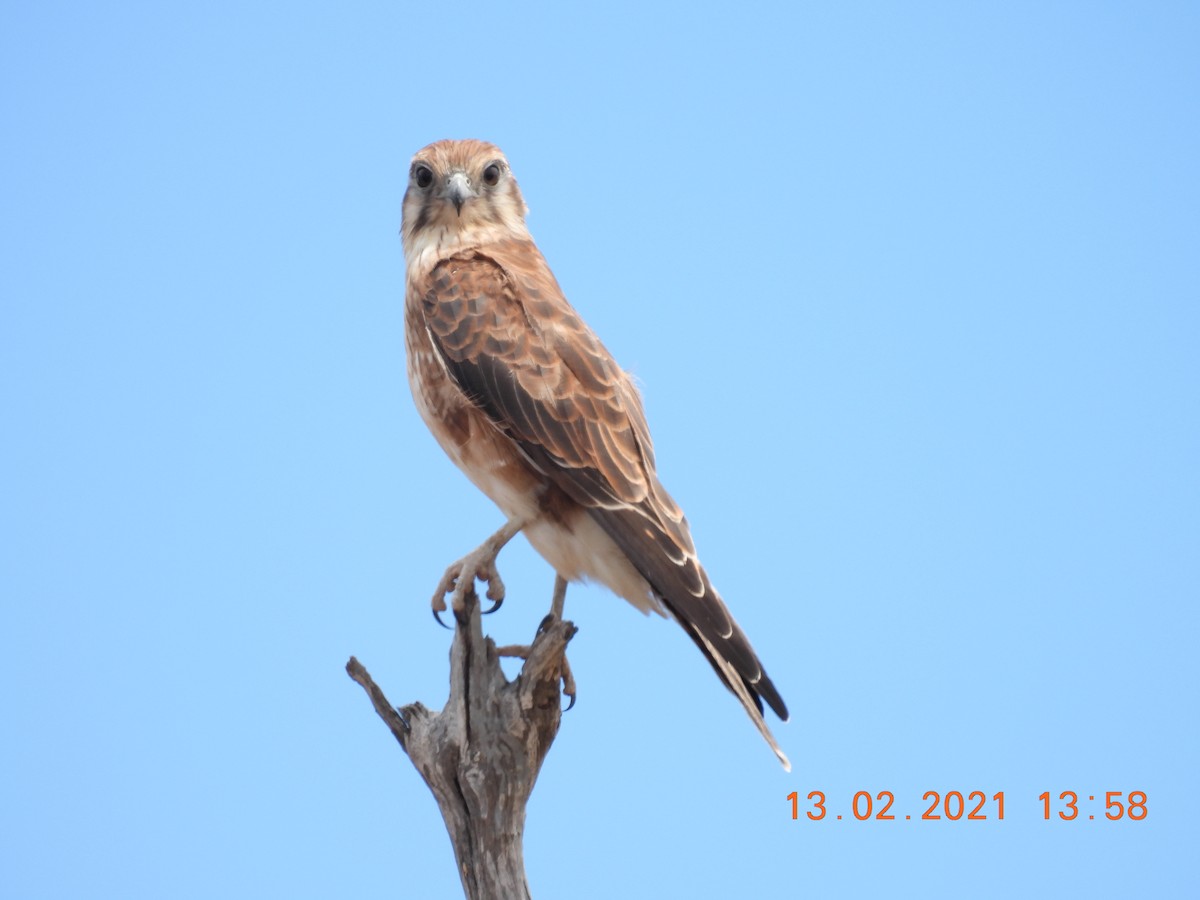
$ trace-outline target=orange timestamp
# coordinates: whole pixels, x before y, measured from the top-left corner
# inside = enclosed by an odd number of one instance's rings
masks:
[[[875,792],[860,790],[853,795],[846,813],[830,812],[826,793],[815,789],[802,798],[799,791],[790,792],[786,798],[790,803],[792,820],[801,819],[801,814],[810,821],[850,818],[860,821],[874,820],[879,821],[911,820],[936,821],[968,821],[1005,820],[1005,791],[999,791],[989,795],[983,791],[925,791],[921,804],[913,812],[902,814],[894,810],[895,794],[887,790]],[[1123,818],[1135,821],[1145,820],[1148,813],[1146,792],[1136,790],[1131,792],[1113,791],[1104,792],[1103,817],[1112,822]],[[1062,791],[1054,802],[1048,790],[1037,797],[1042,803],[1042,818],[1049,821],[1053,810],[1063,822],[1080,818],[1080,795],[1073,791]],[[1089,803],[1095,803],[1098,795],[1090,794],[1086,796]],[[1086,819],[1095,820],[1097,812],[1086,813]]]
[[[1123,818],[1135,821],[1143,820],[1148,816],[1147,797],[1145,791],[1131,791],[1126,795],[1120,791],[1106,791],[1104,795],[1104,818],[1114,822]],[[1076,820],[1080,815],[1080,797],[1075,791],[1062,791],[1057,798],[1061,805],[1057,812],[1058,818],[1064,821]],[[1051,820],[1052,803],[1050,791],[1045,791],[1037,797],[1043,805],[1043,819]],[[1089,794],[1086,801],[1094,804],[1098,797],[1094,794]],[[1096,813],[1087,813],[1087,820],[1096,819]]]

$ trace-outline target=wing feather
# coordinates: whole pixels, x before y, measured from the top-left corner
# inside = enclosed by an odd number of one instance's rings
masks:
[[[627,375],[568,304],[536,248],[528,241],[507,241],[487,250],[462,252],[436,264],[422,300],[427,329],[451,376],[473,403],[518,444],[528,459],[589,513],[618,546],[707,657],[720,678],[741,701],[777,751],[761,718],[763,700],[782,718],[787,719],[787,709],[747,640],[699,565],[685,517],[657,479],[652,445],[639,394]]]

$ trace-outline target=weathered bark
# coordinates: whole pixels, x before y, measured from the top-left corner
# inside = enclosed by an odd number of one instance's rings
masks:
[[[542,763],[557,732],[561,715],[560,675],[566,646],[577,630],[572,623],[546,617],[517,679],[509,683],[501,670],[494,642],[483,636],[478,598],[470,591],[463,611],[456,614],[456,628],[450,655],[450,696],[442,712],[434,713],[418,702],[396,710],[354,656],[347,662],[347,673],[366,690],[375,708],[434,794],[450,835],[467,900],[511,900],[530,897],[523,861],[523,834],[526,805]]]

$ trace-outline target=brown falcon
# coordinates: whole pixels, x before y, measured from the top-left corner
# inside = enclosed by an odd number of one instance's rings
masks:
[[[598,581],[642,611],[671,616],[683,627],[739,701],[786,768],[791,768],[763,719],[763,702],[786,721],[787,708],[746,638],[699,564],[686,518],[658,480],[648,427],[637,388],[568,302],[525,225],[526,206],[504,154],[492,144],[467,140],[434,142],[414,155],[404,200],[402,233],[406,263],[406,340],[409,380],[419,413],[446,453],[509,518],[504,526],[475,551],[449,567],[434,597],[434,610],[445,610],[445,593],[457,609],[477,577],[489,584],[488,596],[498,602],[504,591],[494,564],[498,551],[520,531],[557,572],[554,612],[559,615],[567,581]]]

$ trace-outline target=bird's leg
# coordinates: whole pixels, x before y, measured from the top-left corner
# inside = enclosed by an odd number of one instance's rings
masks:
[[[558,620],[562,619],[568,582],[563,576],[556,573],[556,578],[552,600],[552,604],[550,614],[554,619]]]
[[[562,621],[568,582],[561,574],[557,574],[552,599],[551,610],[549,616],[558,621]],[[564,650],[562,661],[562,668],[561,675],[563,683],[563,693],[571,698],[567,710],[571,709],[576,702],[577,688]]]
[[[568,582],[562,575],[556,574],[556,578],[552,600],[551,611],[540,624],[538,630],[539,634],[556,621],[561,621],[563,613]],[[566,710],[571,710],[576,700],[577,688],[564,651],[562,659],[561,676],[563,684],[563,693],[571,699]],[[524,645],[503,645],[496,650],[498,656],[527,659],[531,647]]]
[[[435,618],[441,623],[439,613],[447,609],[445,595],[451,594],[451,608],[456,611],[463,609],[466,593],[474,588],[474,581],[478,579],[488,584],[486,595],[494,604],[488,612],[494,612],[503,602],[505,591],[504,585],[496,566],[496,557],[501,549],[530,521],[526,518],[515,516],[473,551],[449,566],[439,583],[432,599],[432,607]]]

